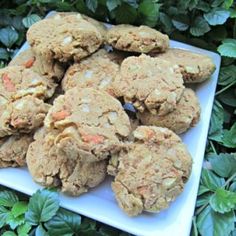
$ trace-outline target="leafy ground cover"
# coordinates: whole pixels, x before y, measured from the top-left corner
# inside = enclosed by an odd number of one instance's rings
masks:
[[[0,1],[0,67],[4,67],[14,55],[25,40],[25,34],[28,27],[35,22],[44,17],[49,10],[68,11],[79,11],[100,20],[114,23],[145,24],[161,30],[166,33],[173,39],[198,46],[209,50],[216,51],[222,55],[222,62],[216,95],[212,114],[204,163],[193,222],[191,235],[218,236],[236,235],[235,219],[236,201],[236,155],[235,151],[236,145],[236,50],[236,3],[232,0],[162,0],[158,1],[146,0],[79,0],[75,1],[65,0],[15,0],[11,1]],[[21,235],[58,235],[60,229],[60,235],[79,235],[124,236],[128,234],[104,225],[60,208],[57,193],[49,190],[38,191],[30,198],[1,186],[0,197],[0,234],[6,236]]]

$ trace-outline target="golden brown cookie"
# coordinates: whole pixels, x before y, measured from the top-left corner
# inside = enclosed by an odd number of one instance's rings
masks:
[[[117,151],[120,147],[121,141],[129,135],[130,129],[130,124],[129,119],[122,107],[119,101],[112,97],[108,94],[91,88],[83,89],[76,87],[75,88],[68,90],[65,94],[60,96],[55,100],[44,121],[45,127],[48,131],[55,129],[60,130],[60,133],[57,138],[56,142],[60,142],[64,147],[64,151],[71,152],[70,155],[78,155],[82,159],[88,161],[100,160],[108,158],[113,153]]]
[[[82,19],[76,15],[70,15],[65,17],[51,18],[42,20],[36,23],[30,27],[27,33],[27,40],[31,46],[33,51],[38,55],[41,55],[49,60],[56,59],[62,62],[67,62],[71,60],[78,61],[96,51],[102,43],[102,37],[98,30],[90,23],[87,21]]]
[[[27,162],[28,168],[34,180],[38,183],[45,186],[55,187],[59,187],[61,191],[67,194],[76,196],[82,194],[83,192],[87,192],[88,189],[97,186],[105,178],[107,162],[106,161],[92,162],[82,162],[79,157],[74,155],[70,156],[66,155],[60,144],[55,141],[59,132],[55,130],[53,130],[47,133],[43,130],[39,130],[35,136],[35,140],[30,146],[27,155]]]
[[[69,67],[62,81],[62,87],[64,91],[66,91],[76,86],[80,88],[92,88],[105,91],[109,93],[112,89],[112,83],[117,75],[119,71],[119,65],[110,59],[108,55],[112,53],[105,52],[105,50],[101,49],[96,53],[78,63],[76,63]]]
[[[172,64],[167,61],[157,58],[153,58],[144,54],[140,55],[142,56],[136,57],[134,56],[126,58],[122,63],[119,75],[116,78],[113,84],[113,89],[116,97],[120,97],[124,99],[124,102],[128,103],[132,103],[135,108],[142,113],[145,110],[149,110],[153,114],[164,115],[174,110],[178,101],[180,99],[184,89],[182,76],[178,68],[175,68]]]
[[[138,52],[142,53],[157,52],[164,52],[169,46],[169,40],[168,36],[159,32],[158,31],[147,26],[138,26],[140,27],[129,25],[117,25],[108,30],[107,37],[107,42],[113,46],[114,48],[125,51]]]
[[[54,60],[48,60],[39,55],[36,56],[31,49],[32,48],[29,48],[22,52],[18,55],[12,59],[12,60],[9,64],[9,66],[24,66],[25,68],[29,68],[40,75],[49,79],[52,79],[56,81],[60,81],[63,76],[65,70],[63,64],[59,63]]]
[[[11,167],[16,167],[25,166],[26,164],[26,155],[28,148],[28,147],[33,140],[33,139],[31,134],[27,135],[14,135],[9,137],[1,138],[0,139],[0,168]]]
[[[195,126],[198,122],[200,118],[200,105],[197,97],[193,90],[186,88],[180,100],[177,105],[175,110],[167,114],[162,116],[158,115],[154,115],[149,112],[146,111],[142,113],[138,112],[138,117],[143,125],[153,125],[161,127],[165,127],[170,129],[175,132],[175,133],[180,134],[184,132],[191,127]]]
[[[161,59],[168,60],[170,63],[178,65],[180,67],[183,78],[185,83],[198,83],[210,78],[210,77],[215,70],[215,65],[211,58],[209,56],[201,54],[191,52],[186,50],[174,48],[170,48],[164,53],[160,54],[156,54],[155,56]]]
[[[185,146],[177,135],[173,132],[165,128],[156,127],[140,126],[133,133],[135,140],[133,143],[127,144],[125,148],[119,153],[117,165],[112,167],[117,168],[117,174],[113,183],[112,184],[112,188],[119,205],[129,216],[134,216],[139,214],[143,211],[154,212],[158,212],[168,207],[171,202],[183,191],[185,184],[191,174],[192,161],[191,157]]]

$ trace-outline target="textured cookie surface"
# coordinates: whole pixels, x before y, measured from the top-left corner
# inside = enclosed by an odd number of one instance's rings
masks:
[[[98,49],[102,42],[102,37],[98,30],[90,23],[82,19],[76,15],[71,15],[63,17],[46,19],[45,19],[36,23],[30,27],[27,33],[27,39],[32,48],[35,53],[43,56],[49,59],[56,59],[62,62],[66,62],[70,60],[78,61],[85,57],[89,55]]]
[[[138,117],[143,125],[152,125],[169,128],[170,129],[174,131],[175,133],[179,134],[184,132],[191,127],[195,126],[199,120],[200,116],[200,107],[197,96],[196,95],[192,89],[186,88],[180,100],[177,105],[175,110],[163,116],[158,115],[154,115],[149,112],[146,111],[142,113],[138,113]]]
[[[116,25],[118,26],[113,26],[109,31],[108,29],[107,38],[107,42],[113,46],[115,48],[120,50],[136,52],[144,53],[153,52],[163,52],[168,48],[169,44],[169,40],[168,36],[161,33],[147,26],[142,26],[138,27],[130,25]]]
[[[36,55],[32,52],[31,48],[29,48],[22,52],[12,60],[9,64],[9,66],[23,66],[26,68],[30,68],[35,72],[42,76],[47,77],[45,78],[52,79],[58,81],[61,79],[64,73],[64,67],[59,63],[54,60],[48,60],[39,55],[35,56]]]
[[[11,167],[25,166],[26,164],[26,155],[28,148],[28,147],[33,140],[32,135],[16,135],[14,136],[7,137],[3,138],[0,138],[0,168]]]
[[[214,71],[215,69],[215,65],[210,57],[205,55],[195,53],[185,50],[174,48],[170,48],[164,53],[154,55],[162,59],[167,60],[173,64],[175,64],[179,66],[185,83],[198,83],[203,81],[209,78]]]
[[[34,180],[38,183],[45,186],[49,186],[60,187],[62,192],[71,195],[78,195],[99,184],[105,178],[107,162],[106,161],[92,162],[84,162],[79,159],[78,156],[67,156],[62,147],[61,149],[60,143],[56,142],[58,131],[54,130],[48,133],[43,132],[45,131],[40,130],[35,136],[35,140],[30,146],[27,155],[27,164],[30,172]]]
[[[8,101],[12,101],[28,95],[31,95],[38,98],[43,99],[50,98],[53,94],[55,90],[56,84],[51,81],[39,75],[30,69],[28,69],[23,66],[11,66],[0,69],[0,96],[8,100]]]
[[[144,54],[138,57],[128,57],[122,62],[120,72],[113,84],[115,96],[119,97],[123,97],[124,101],[128,103],[132,103],[138,111],[143,112],[145,109],[150,111],[152,114],[156,114],[163,115],[168,113],[175,109],[176,105],[180,98],[184,89],[182,76],[178,68],[173,66],[172,64],[164,60],[156,58],[151,57]]]
[[[139,126],[134,133],[135,141],[127,146],[120,154],[118,158],[117,170],[117,174],[113,183],[112,184],[112,188],[119,205],[128,215],[133,216],[140,214],[142,211],[157,212],[168,207],[171,202],[183,191],[184,185],[188,178],[191,172],[192,161],[189,153],[179,137],[171,131],[165,128],[143,126]]]
[[[66,150],[71,151],[82,158],[89,161],[94,160],[106,159],[111,153],[116,151],[120,144],[121,140],[129,135],[130,129],[130,124],[129,119],[119,102],[108,94],[100,91],[89,88],[85,89],[80,89],[77,87],[69,90],[64,94],[58,97],[54,102],[54,104],[48,113],[44,122],[45,126],[48,130],[57,129],[61,132],[57,139],[64,144]]]

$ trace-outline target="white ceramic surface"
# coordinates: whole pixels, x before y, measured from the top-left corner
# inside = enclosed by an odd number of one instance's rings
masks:
[[[200,101],[202,111],[201,114],[201,119],[197,126],[190,130],[182,136],[184,142],[187,146],[193,158],[193,165],[191,177],[185,187],[184,191],[168,209],[158,214],[145,213],[137,217],[130,218],[118,207],[110,187],[111,178],[107,178],[105,182],[96,188],[85,194],[79,197],[71,197],[60,195],[61,202],[61,206],[65,208],[107,224],[139,236],[170,236],[175,235],[188,236],[190,232],[192,220],[200,177],[205,148],[211,113],[216,85],[219,72],[221,58],[218,54],[205,50],[175,41],[171,41],[171,47],[181,48],[192,51],[208,55],[212,58],[217,68],[211,79],[199,85],[195,86],[196,93]],[[40,186],[33,182],[26,168],[8,168],[4,169],[0,169],[0,184],[30,195],[32,195]],[[26,43],[21,50],[28,48]]]

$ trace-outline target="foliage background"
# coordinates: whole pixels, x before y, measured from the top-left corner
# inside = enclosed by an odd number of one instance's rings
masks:
[[[145,24],[158,29],[168,34],[171,38],[200,47],[219,52],[222,56],[222,62],[220,74],[211,120],[205,158],[195,213],[193,220],[192,235],[215,236],[225,236],[229,235],[236,236],[235,218],[236,200],[236,124],[235,119],[236,109],[236,67],[235,63],[236,53],[236,3],[232,0],[158,0],[76,0],[22,0],[6,1],[0,0],[0,67],[6,66],[25,40],[25,32],[30,25],[44,17],[47,12],[52,10],[65,11],[79,11],[100,20],[116,24],[125,23],[138,25]],[[0,194],[0,234],[5,236],[20,235],[54,235],[59,233],[52,230],[56,228],[60,228],[60,235],[94,235],[109,236],[128,235],[117,230],[88,219],[64,210],[59,208],[59,201],[56,192],[45,190],[37,193],[29,199],[25,196],[2,187]],[[38,206],[35,202],[45,203]]]

